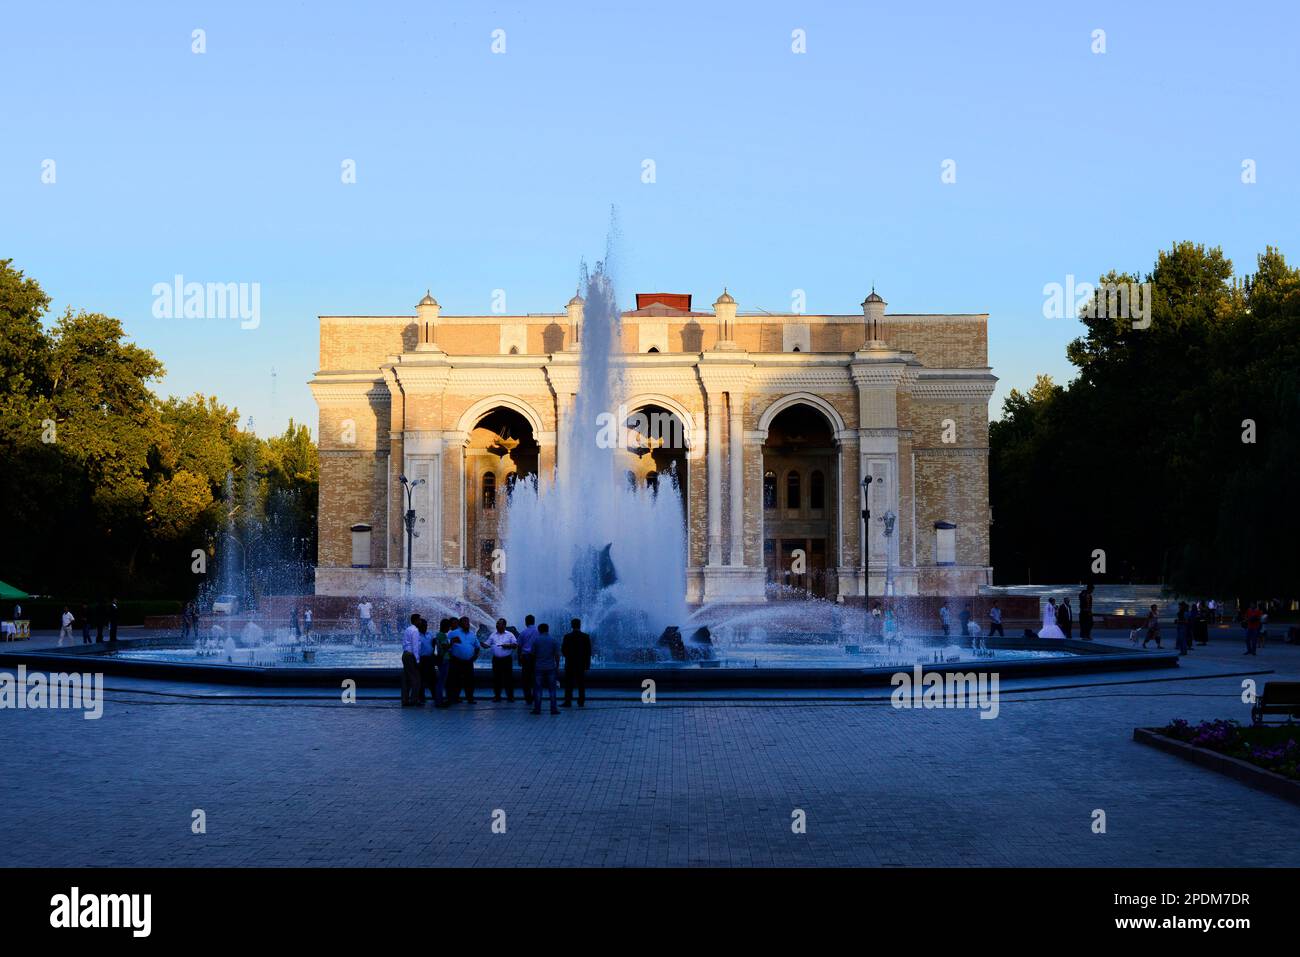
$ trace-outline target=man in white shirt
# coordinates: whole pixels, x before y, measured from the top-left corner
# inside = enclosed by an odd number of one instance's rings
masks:
[[[505,618],[501,618],[496,621],[495,631],[486,641],[492,655],[492,670],[494,701],[500,702],[503,689],[509,702],[514,703],[513,654],[518,645],[516,637],[507,630]]]
[[[372,603],[367,599],[363,599],[358,606],[358,610],[360,622],[360,637],[363,642],[370,640],[373,636],[372,611]]]
[[[58,646],[63,646],[65,638],[70,640],[72,636],[72,625],[74,617],[69,608],[65,607],[61,620],[61,628],[58,642]]]
[[[410,617],[410,624],[404,629],[402,637],[402,706],[415,706],[422,703],[422,697],[419,671],[420,647],[419,615],[413,613]]]

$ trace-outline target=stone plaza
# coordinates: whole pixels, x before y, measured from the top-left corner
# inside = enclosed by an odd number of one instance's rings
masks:
[[[521,703],[402,709],[394,689],[360,685],[356,703],[343,704],[338,693],[191,685],[109,676],[102,720],[86,721],[78,711],[0,711],[0,863],[15,866],[177,865],[718,866],[1295,866],[1300,859],[1300,807],[1131,740],[1133,727],[1165,725],[1172,719],[1248,718],[1241,682],[1300,677],[1300,648],[1271,642],[1257,659],[1244,658],[1236,630],[1220,629],[1178,667],[1146,672],[1028,678],[1004,682],[996,721],[969,710],[894,710],[885,691],[774,691],[662,694],[651,704],[634,695],[598,691],[585,709],[533,718]],[[1093,833],[1096,811],[1105,812],[1106,833]],[[1102,639],[1127,644],[1117,631]],[[200,811],[206,832],[193,832]]]

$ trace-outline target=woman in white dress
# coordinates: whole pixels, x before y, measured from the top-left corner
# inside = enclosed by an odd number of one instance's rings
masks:
[[[1064,640],[1066,636],[1056,623],[1056,615],[1057,611],[1055,599],[1050,597],[1043,609],[1043,627],[1038,633],[1038,638]]]

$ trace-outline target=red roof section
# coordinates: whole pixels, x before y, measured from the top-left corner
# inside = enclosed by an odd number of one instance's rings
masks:
[[[691,312],[692,294],[660,293],[636,293],[637,311],[643,309],[650,305],[658,303],[683,312]]]

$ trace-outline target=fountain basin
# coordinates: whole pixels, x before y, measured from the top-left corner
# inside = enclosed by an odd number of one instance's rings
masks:
[[[119,642],[116,648],[95,645],[28,653],[0,653],[0,664],[53,671],[92,670],[106,674],[166,680],[257,686],[308,687],[340,687],[342,680],[354,680],[362,687],[396,688],[400,684],[399,646],[358,647],[325,642],[314,647],[311,662],[298,657],[264,665],[237,663],[197,656],[192,647],[173,639],[141,639]],[[657,688],[841,688],[889,686],[892,675],[913,669],[918,659],[844,653],[842,646],[810,657],[808,646],[748,647],[749,655],[732,648],[720,649],[714,659],[690,661],[663,660],[641,663],[597,662],[588,674],[588,686],[640,692],[645,679],[655,680]],[[1003,681],[1019,677],[1170,668],[1179,666],[1176,650],[1136,651],[1093,642],[1053,641],[1048,647],[1022,640],[990,640],[993,657],[948,658],[927,647],[918,661],[925,671],[998,673]],[[489,665],[485,656],[477,664],[480,689],[490,687]]]

